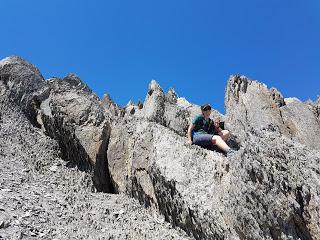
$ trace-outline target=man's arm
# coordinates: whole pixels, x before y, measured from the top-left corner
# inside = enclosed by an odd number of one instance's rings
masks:
[[[214,123],[215,131],[220,135],[222,135],[222,128],[220,126],[220,118],[216,118],[218,119],[215,119]]]
[[[189,126],[187,135],[188,139],[188,143],[191,144],[192,144],[192,132],[195,126],[195,124],[190,124]]]
[[[223,130],[219,127],[215,129],[217,130],[217,131],[220,136],[223,134],[222,131]]]

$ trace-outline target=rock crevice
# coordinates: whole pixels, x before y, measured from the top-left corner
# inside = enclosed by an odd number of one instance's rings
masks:
[[[48,135],[52,137],[58,141],[65,159],[71,163],[77,165],[82,170],[93,171],[94,184],[98,191],[113,192],[113,187],[109,178],[109,172],[107,166],[107,150],[110,133],[110,127],[99,101],[98,97],[94,95],[90,89],[75,75],[69,75],[62,79],[56,78],[48,80],[50,90],[50,94],[45,101],[49,101],[45,104],[42,104],[40,110],[42,114],[44,127]]]

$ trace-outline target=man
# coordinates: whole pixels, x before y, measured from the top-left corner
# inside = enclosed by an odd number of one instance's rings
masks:
[[[226,153],[234,152],[228,145],[224,142],[227,141],[230,135],[229,130],[222,130],[219,125],[220,121],[219,120],[214,122],[210,119],[211,110],[211,106],[209,104],[201,105],[202,114],[195,117],[194,118],[188,129],[188,144],[194,144],[198,145],[202,147],[211,149],[215,145],[220,149]]]

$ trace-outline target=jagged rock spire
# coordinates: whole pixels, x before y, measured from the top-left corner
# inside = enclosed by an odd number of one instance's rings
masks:
[[[48,94],[48,92],[45,88],[45,81],[39,70],[33,65],[20,57],[16,56],[10,56],[0,61],[0,82],[3,87],[3,91],[8,91],[11,99],[19,105],[34,125],[36,122],[36,113],[34,109],[35,102],[40,100]]]
[[[163,90],[160,85],[155,81],[157,80],[151,80],[150,84],[149,82],[148,91],[148,95],[150,95],[150,97],[153,93],[153,92],[157,91],[159,92],[163,92]]]
[[[285,100],[280,92],[274,88],[268,89],[266,85],[249,79],[244,76],[231,76],[227,84],[225,99],[225,103],[227,116],[226,115],[227,122],[226,127],[232,131],[241,141],[245,141],[246,133],[251,129],[256,129],[267,128],[271,125],[277,131],[290,138],[294,138],[298,141],[312,148],[320,149],[320,142],[315,139],[320,139],[320,126],[312,109],[300,101],[294,101],[289,99]],[[312,129],[313,135],[307,134],[306,129]]]
[[[244,76],[231,76],[227,83],[225,98],[225,105],[227,121],[227,128],[238,135],[240,139],[244,140],[245,134],[251,127],[258,129],[272,124],[277,127],[280,132],[290,137],[287,127],[283,124],[283,120],[281,116],[280,107],[285,104],[282,96],[275,88],[269,90],[266,85],[260,83],[249,79]]]
[[[177,102],[178,97],[174,89],[172,87],[170,88],[169,89],[166,95],[166,100],[171,103],[174,104],[178,103]]]

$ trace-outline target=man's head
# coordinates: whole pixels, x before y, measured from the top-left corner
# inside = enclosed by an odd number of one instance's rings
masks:
[[[208,118],[210,116],[211,112],[211,106],[209,104],[205,104],[201,106],[201,110],[203,115],[204,115],[204,117]]]

